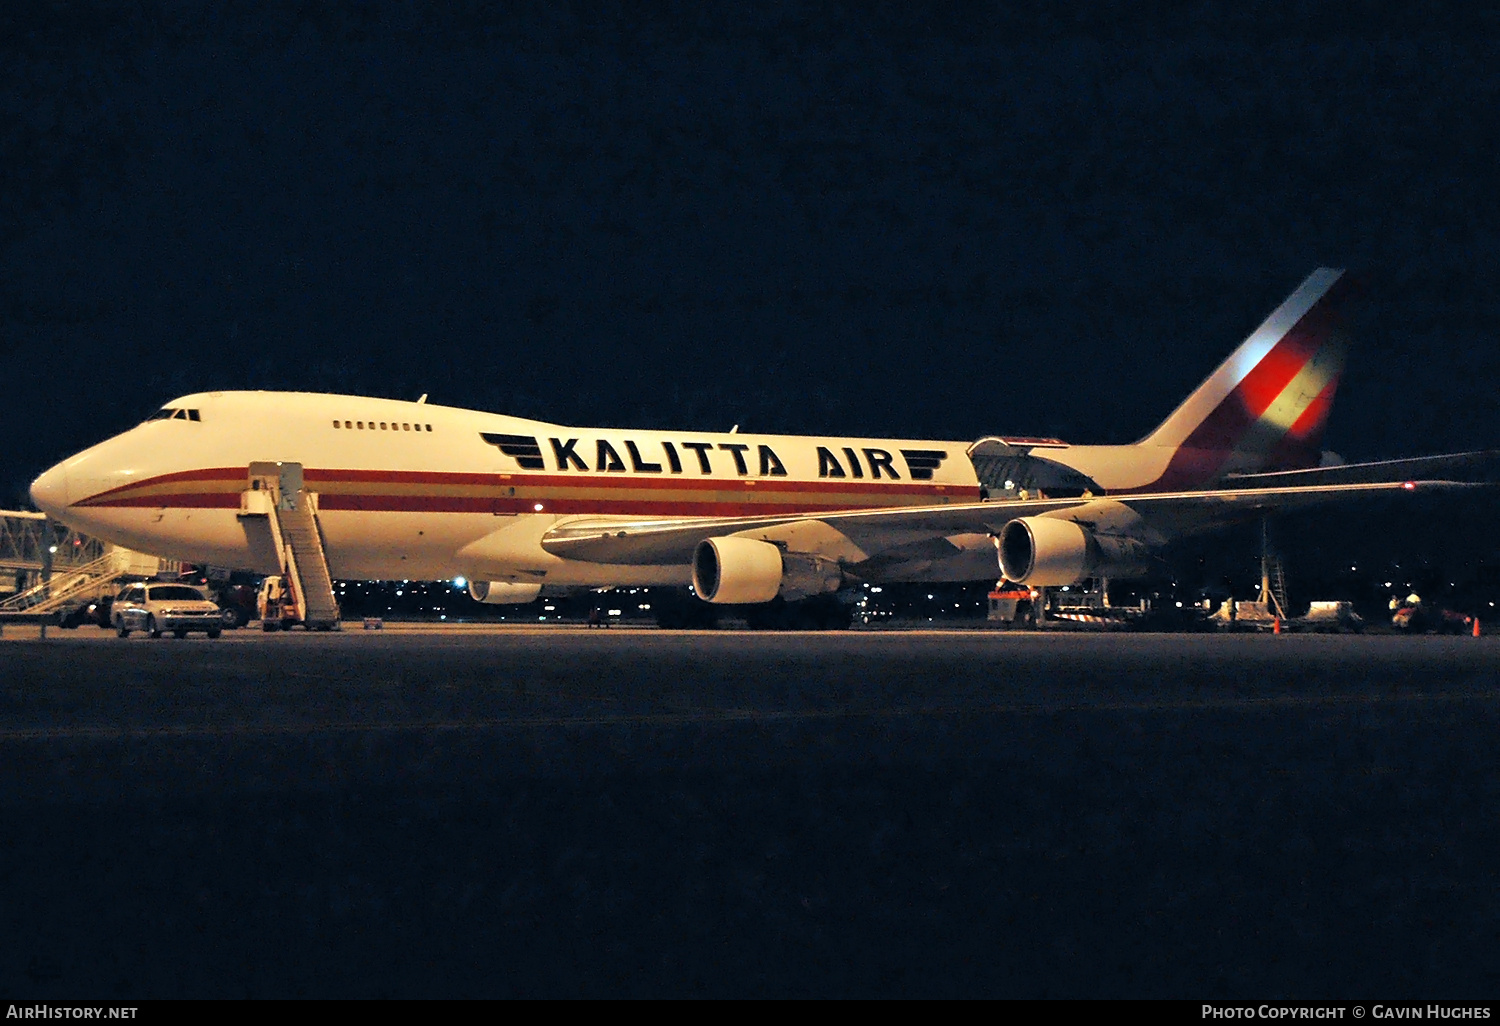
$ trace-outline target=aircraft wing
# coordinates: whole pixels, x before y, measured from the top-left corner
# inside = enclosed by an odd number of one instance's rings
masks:
[[[1468,476],[1478,472],[1494,473],[1500,466],[1500,450],[1491,449],[1403,459],[1316,467],[1298,470],[1236,475],[1229,475],[1227,483],[1232,487],[1306,486],[1360,483],[1388,482],[1395,478],[1414,479],[1463,471]]]
[[[817,552],[854,563],[890,549],[957,535],[996,534],[1010,519],[1035,516],[1059,517],[1085,523],[1100,531],[1137,534],[1152,542],[1197,533],[1267,512],[1295,510],[1364,495],[1420,492],[1482,486],[1456,481],[1388,481],[1310,486],[1290,486],[1058,499],[1005,500],[938,506],[884,508],[735,518],[637,519],[590,517],[561,521],[542,536],[542,547],[558,557],[589,562],[631,565],[678,565],[690,563],[696,546],[704,539],[734,535],[786,542],[793,551]]]

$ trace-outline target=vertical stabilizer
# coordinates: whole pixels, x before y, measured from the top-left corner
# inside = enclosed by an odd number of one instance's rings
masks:
[[[1151,487],[1171,489],[1203,487],[1228,474],[1297,469],[1318,465],[1324,428],[1344,364],[1347,341],[1340,312],[1352,289],[1342,270],[1318,268],[1176,410],[1138,445],[1171,449],[1173,453],[1163,473]]]

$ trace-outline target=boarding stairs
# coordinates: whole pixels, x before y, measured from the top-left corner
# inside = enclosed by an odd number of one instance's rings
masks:
[[[241,519],[263,518],[279,563],[283,583],[295,607],[294,618],[310,629],[338,629],[340,612],[333,589],[318,517],[317,494],[305,490],[301,464],[258,462],[249,466],[249,489],[242,494]]]
[[[87,597],[95,597],[121,575],[115,553],[110,553],[90,563],[53,574],[50,579],[9,597],[0,604],[0,615],[21,613],[36,615],[59,611]]]
[[[112,591],[118,582],[126,578],[141,579],[177,570],[179,564],[111,545],[103,556],[82,565],[64,565],[52,570],[36,585],[6,598],[0,605],[0,617],[23,614],[29,618],[52,613],[65,614]]]

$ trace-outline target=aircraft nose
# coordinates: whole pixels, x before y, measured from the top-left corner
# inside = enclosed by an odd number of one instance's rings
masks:
[[[69,487],[66,467],[61,463],[44,472],[30,486],[30,495],[37,508],[49,514],[53,514],[66,508],[69,504]]]

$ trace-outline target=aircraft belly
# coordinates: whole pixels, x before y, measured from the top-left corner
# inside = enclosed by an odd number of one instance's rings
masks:
[[[74,508],[69,510],[64,522],[84,533],[132,550],[169,559],[263,572],[275,572],[261,566],[242,526],[233,511],[221,509],[184,508]]]
[[[329,510],[318,515],[333,578],[383,580],[441,580],[468,574],[457,553],[467,545],[495,529],[496,522],[503,519],[490,514],[413,512],[380,512]]]
[[[563,565],[549,572],[543,577],[524,578],[535,581],[543,581],[548,584],[593,587],[647,586],[686,586],[692,583],[691,566],[630,566],[588,563],[577,561],[565,561]]]
[[[691,570],[689,565],[617,565],[562,558],[542,549],[542,536],[561,519],[554,514],[516,515],[458,549],[455,558],[462,574],[477,579],[536,582],[586,586],[680,584],[691,583]]]

